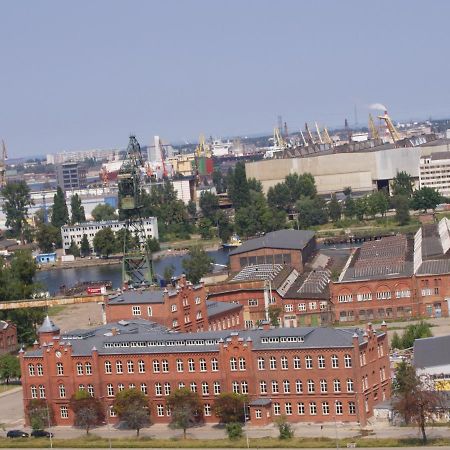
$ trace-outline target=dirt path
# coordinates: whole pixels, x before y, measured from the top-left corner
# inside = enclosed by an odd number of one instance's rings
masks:
[[[97,326],[102,324],[102,305],[95,303],[87,303],[83,304],[69,305],[54,314],[50,313],[51,318],[60,328],[62,332],[82,328],[88,328]]]

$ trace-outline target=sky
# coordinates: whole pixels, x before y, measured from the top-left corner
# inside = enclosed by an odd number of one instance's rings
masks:
[[[160,0],[111,0],[49,1],[0,0],[0,7],[0,137],[6,141],[10,158],[73,150],[127,147],[129,133],[135,133],[142,146],[150,143],[156,133],[166,142],[193,141],[201,134],[219,137],[270,133],[281,114],[291,130],[302,128],[305,121],[334,127],[342,125],[346,116],[352,124],[356,105],[359,124],[366,124],[370,103],[384,103],[394,119],[450,117],[450,34],[448,30],[450,1],[380,0],[372,1],[272,0]]]

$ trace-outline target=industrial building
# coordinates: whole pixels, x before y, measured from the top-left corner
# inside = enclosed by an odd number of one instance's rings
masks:
[[[17,331],[17,327],[13,322],[9,321],[0,320],[0,355],[17,351],[18,347]]]
[[[446,151],[447,152],[439,152],[420,158],[419,177],[420,187],[428,187],[436,189],[442,196],[450,196],[450,152]]]
[[[61,164],[57,166],[57,181],[58,185],[63,191],[67,191],[86,188],[86,169],[77,162],[67,162]]]

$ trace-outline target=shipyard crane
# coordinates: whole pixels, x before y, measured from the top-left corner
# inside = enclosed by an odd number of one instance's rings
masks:
[[[317,135],[319,140],[319,143],[322,144],[324,143],[321,135],[319,127],[317,122],[315,122],[315,126]]]
[[[303,146],[307,146],[307,142],[305,138],[304,134],[302,130],[300,130],[300,135],[302,139]]]
[[[372,139],[379,139],[379,133],[377,127],[376,127],[371,113],[369,113],[369,120],[368,122],[370,134]]]
[[[285,140],[284,140],[279,128],[277,127],[274,128],[274,133],[273,137],[274,147],[276,147],[280,149],[284,149],[286,148],[286,144]]]
[[[119,202],[119,208],[121,217],[125,220],[125,229],[123,247],[123,254],[122,277],[124,287],[129,287],[146,286],[153,283],[153,273],[151,255],[145,233],[143,211],[144,184],[143,180],[144,162],[140,146],[135,136],[131,135],[129,139],[126,156],[118,174]]]
[[[334,145],[334,143],[332,139],[329,134],[327,127],[324,127],[324,130],[325,142],[332,146]]]
[[[305,129],[307,134],[307,138],[308,138],[310,144],[314,144],[314,140],[311,132],[307,123],[306,121],[305,124]]]
[[[204,156],[208,158],[212,157],[211,156],[211,151],[209,145],[206,144],[205,139],[203,135],[201,135],[199,139],[199,143],[196,148],[195,150],[195,154],[197,158]]]
[[[380,116],[378,116],[378,118],[385,121],[386,125],[394,144],[396,144],[396,142],[400,140],[400,136],[393,123],[387,111],[385,111],[384,115]]]

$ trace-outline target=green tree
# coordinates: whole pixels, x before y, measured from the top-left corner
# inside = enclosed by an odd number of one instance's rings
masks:
[[[54,195],[52,212],[51,223],[54,226],[59,229],[64,225],[69,224],[69,215],[65,195],[62,189],[59,186],[55,195]]]
[[[433,336],[431,326],[428,322],[422,321],[416,324],[408,325],[404,331],[401,340],[401,349],[405,349],[413,347],[415,339],[431,337]]]
[[[6,227],[10,229],[13,235],[20,238],[21,242],[24,243],[24,231],[27,225],[28,208],[33,205],[33,202],[30,195],[30,190],[25,181],[19,181],[17,182],[9,182],[2,190],[2,195],[4,199],[2,209],[6,216]]]
[[[214,221],[216,213],[219,207],[218,196],[210,192],[204,191],[200,197],[199,204],[204,216],[211,221]]]
[[[171,410],[171,418],[172,418],[170,426],[177,429],[182,429],[184,439],[186,439],[186,430],[191,427],[199,423],[203,418],[201,401],[197,393],[193,392],[186,388],[176,389],[167,399],[167,404]]]
[[[154,253],[160,251],[161,249],[159,241],[155,238],[148,237],[146,243],[147,241],[147,247],[150,252]]]
[[[113,405],[114,410],[121,420],[125,422],[129,428],[136,430],[138,437],[139,435],[139,431],[145,426],[150,424],[149,409],[149,402],[147,397],[140,390],[134,389],[126,389],[117,393]]]
[[[105,203],[106,204],[99,204],[93,209],[91,214],[95,221],[103,221],[114,220],[118,219],[118,215],[116,213],[114,208],[110,205]]]
[[[281,416],[276,422],[277,426],[279,430],[279,439],[282,440],[291,439],[294,435],[294,430],[293,430],[291,425],[287,420],[286,416]]]
[[[87,434],[89,434],[90,429],[95,426],[103,423],[105,416],[103,405],[100,399],[90,396],[85,390],[78,390],[72,397],[70,400],[70,407],[74,413],[74,424],[79,427],[84,428]]]
[[[250,191],[253,191],[258,193],[262,193],[263,191],[262,185],[261,181],[258,180],[254,178],[250,178],[249,180],[248,178],[248,186]]]
[[[355,214],[357,218],[360,222],[364,220],[364,216],[367,214],[368,210],[367,199],[364,197],[360,197],[362,198],[357,198],[355,201]]]
[[[401,195],[407,197],[408,199],[412,197],[414,183],[411,176],[405,171],[399,171],[392,182],[392,192],[393,196]]]
[[[436,189],[425,186],[413,192],[412,200],[411,205],[414,210],[422,210],[425,212],[429,209],[435,210],[436,206],[442,202],[442,197]]]
[[[90,255],[91,251],[89,241],[86,234],[83,234],[82,240],[81,241],[80,252],[83,257]]]
[[[212,176],[212,180],[218,194],[220,194],[226,192],[227,186],[226,181],[219,169],[214,169]]]
[[[53,251],[55,247],[61,247],[61,235],[60,230],[51,224],[42,223],[38,225],[37,230],[35,236],[36,241],[42,253],[49,253]]]
[[[399,225],[405,225],[409,223],[410,219],[410,209],[409,211],[410,201],[406,195],[398,194],[392,198],[392,204],[394,205],[396,213],[396,219]]]
[[[33,430],[39,430],[54,425],[54,416],[53,409],[50,407],[45,399],[31,399],[28,403],[26,409],[26,413],[28,417],[29,422]]]
[[[6,355],[0,356],[0,379],[5,380],[8,385],[11,378],[20,378],[21,375],[20,370],[20,365],[19,361],[17,357],[9,354],[4,354]]]
[[[316,196],[317,192],[314,176],[310,173],[304,173],[300,175],[297,173],[286,175],[285,182],[290,193],[290,200],[292,205],[302,197],[308,197],[312,198]]]
[[[233,226],[230,222],[226,214],[222,211],[218,211],[216,215],[216,219],[218,228],[218,235],[222,242],[228,242],[231,237],[233,234]]]
[[[349,195],[345,197],[343,212],[345,217],[350,219],[356,216],[357,214],[357,209],[355,200]]]
[[[210,219],[206,217],[204,217],[199,220],[198,225],[199,232],[202,239],[210,239],[213,235],[213,225]]]
[[[229,174],[227,182],[228,186],[228,195],[235,209],[238,210],[243,207],[249,204],[250,198],[250,191],[247,180],[245,170],[245,164],[242,162],[238,162],[235,167],[233,171]]]
[[[328,217],[326,207],[324,200],[318,197],[312,198],[303,197],[296,204],[296,208],[298,212],[298,216],[299,224],[300,228],[306,229],[312,226],[324,224],[328,222]]]
[[[82,205],[81,198],[77,195],[79,194],[74,194],[71,198],[71,223],[74,224],[79,223],[86,222],[85,211],[83,206]]]
[[[367,210],[369,214],[375,218],[376,214],[380,214],[384,217],[389,207],[389,203],[387,197],[383,191],[378,191],[369,195],[367,199]]]
[[[188,203],[187,207],[187,211],[189,215],[193,218],[195,218],[197,214],[197,207],[195,202],[191,200]]]
[[[247,396],[241,394],[235,393],[227,392],[219,395],[216,399],[214,404],[214,408],[216,416],[220,419],[220,422],[225,424],[241,422],[241,423],[245,421],[245,412],[244,408],[247,401]]]
[[[80,249],[76,243],[76,242],[72,240],[70,246],[66,251],[66,254],[71,255],[72,255],[75,257],[79,257],[80,255]]]
[[[237,440],[241,438],[243,434],[243,428],[242,423],[236,422],[231,422],[226,424],[226,429],[227,435],[230,440]]]
[[[183,269],[185,270],[187,279],[191,281],[194,284],[198,284],[203,276],[210,271],[213,260],[214,259],[210,258],[203,248],[199,246],[193,246],[190,250],[187,258],[183,259],[182,264]]]
[[[394,330],[391,341],[391,348],[393,349],[397,349],[397,350],[401,348],[401,341],[399,336],[397,332],[395,331]]]
[[[280,325],[279,319],[281,314],[281,308],[274,306],[269,306],[268,313],[270,324],[275,327],[279,327]]]
[[[286,183],[278,183],[274,186],[269,188],[267,195],[267,200],[270,208],[275,209],[287,211],[291,208],[291,201],[289,189]]]
[[[107,227],[100,230],[95,234],[93,242],[94,250],[97,253],[107,257],[114,252],[117,248],[117,244],[115,235],[111,228]]]
[[[175,267],[172,263],[164,268],[163,275],[164,280],[166,284],[166,285],[170,285],[171,282],[175,272]]]
[[[336,222],[341,218],[342,211],[341,206],[338,201],[336,195],[337,194],[333,194],[330,201],[328,205],[328,210],[331,221]]]

